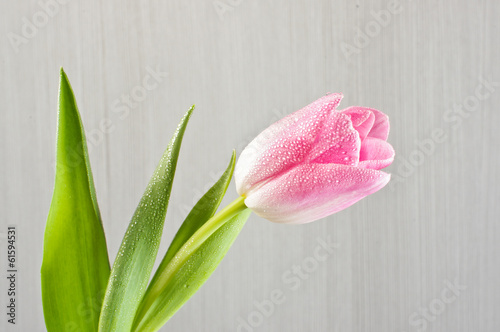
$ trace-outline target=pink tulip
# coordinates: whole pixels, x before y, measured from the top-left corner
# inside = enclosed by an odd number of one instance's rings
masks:
[[[395,152],[390,144],[386,142],[389,132],[389,118],[383,113],[374,109],[362,107],[350,107],[343,110],[336,109],[342,98],[342,94],[329,94],[273,124],[257,136],[242,152],[235,168],[235,180],[238,193],[245,198],[245,204],[258,215],[273,222],[284,223],[308,223],[330,215],[348,207],[366,196],[379,190],[389,182],[391,175],[379,170],[391,164],[394,159]]]

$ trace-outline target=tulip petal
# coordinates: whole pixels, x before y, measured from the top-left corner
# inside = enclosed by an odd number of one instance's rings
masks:
[[[314,221],[332,214],[348,207],[368,195],[377,191],[386,185],[390,179],[390,174],[380,171],[343,165],[329,164],[302,164],[250,192],[244,203],[258,215],[271,221],[279,223],[306,223]]]
[[[392,146],[384,140],[376,138],[368,137],[361,143],[360,160],[359,167],[379,170],[390,165],[394,161],[395,152]]]
[[[305,162],[319,163],[326,164],[331,163],[355,166],[358,164],[360,147],[361,143],[358,132],[353,128],[351,120],[349,116],[340,112],[332,112],[324,122],[321,131],[317,137],[316,142]]]
[[[369,108],[356,106],[352,106],[345,109],[341,111],[341,112],[350,116],[354,128],[358,131],[361,142],[365,139],[372,128],[374,124],[375,120],[374,110]]]
[[[374,109],[370,109],[373,113],[375,116],[375,121],[373,125],[373,126],[368,134],[369,137],[378,138],[383,140],[386,141],[388,137],[390,128],[389,119],[387,115],[379,111]]]
[[[329,94],[319,99],[298,111],[273,124],[257,136],[242,152],[235,168],[235,180],[238,194],[242,195],[246,193],[250,187],[258,185],[267,179],[287,170],[303,161],[311,149],[321,128],[323,122],[330,113],[340,102],[343,94]]]

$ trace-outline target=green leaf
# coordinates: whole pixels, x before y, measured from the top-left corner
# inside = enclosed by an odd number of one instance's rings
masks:
[[[186,112],[157,167],[134,214],[124,237],[113,266],[105,296],[99,324],[99,331],[105,332],[114,331],[130,332],[137,308],[146,289],[158,250],[161,237],[181,143],[188,121],[194,108],[194,106]]]
[[[158,278],[166,268],[168,264],[178,251],[193,234],[209,219],[215,214],[225,194],[231,180],[234,169],[236,157],[235,151],[233,151],[229,165],[218,181],[214,184],[196,204],[188,215],[173,239],[168,249],[151,282],[151,284],[155,284]]]
[[[59,104],[56,157],[56,171],[54,191],[46,226],[44,239],[43,260],[41,271],[42,300],[47,331],[97,331],[101,305],[110,271],[105,238],[101,221],[86,144],[85,135],[73,92],[67,77],[61,68],[60,79]]]
[[[193,251],[185,261],[177,266],[174,264],[169,265],[175,271],[172,276],[157,295],[153,295],[153,301],[145,313],[137,317],[133,331],[145,331],[150,332],[159,330],[206,281],[215,270],[231,246],[243,227],[251,212],[249,208],[245,208],[226,222],[204,241],[203,244]],[[170,262],[174,263],[175,258]]]

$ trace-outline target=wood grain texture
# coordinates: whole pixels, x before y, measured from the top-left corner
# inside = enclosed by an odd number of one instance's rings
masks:
[[[19,226],[19,323],[11,328],[2,313],[2,331],[44,331],[40,286],[43,231],[53,189],[58,72],[63,65],[73,85],[87,134],[98,199],[112,259],[148,180],[182,114],[194,103],[197,108],[186,132],[160,250],[164,252],[189,209],[222,172],[233,148],[238,152],[267,125],[328,92],[344,92],[343,106],[362,105],[381,109],[391,117],[391,141],[398,156],[388,170],[394,178],[384,190],[343,211],[318,222],[301,226],[274,225],[253,215],[226,258],[204,287],[178,312],[162,331],[417,331],[500,331],[500,203],[499,175],[500,121],[500,43],[500,2],[492,0],[397,1],[331,1],[237,0],[203,1],[68,1],[53,8],[45,23],[38,0],[0,3],[0,83],[1,210],[3,214],[0,232],[5,233],[7,223]],[[279,289],[284,300],[267,315],[258,314],[258,303],[269,301]],[[329,239],[337,245],[323,262],[314,258],[315,249]],[[304,279],[290,279],[294,266],[305,266]],[[5,304],[6,281],[1,277],[0,302]],[[1,239],[0,261],[5,262],[5,235]],[[23,30],[24,18],[40,26]],[[236,192],[231,185],[226,202],[236,198]],[[250,328],[237,328],[242,320],[250,323]],[[129,105],[123,97],[132,94]]]

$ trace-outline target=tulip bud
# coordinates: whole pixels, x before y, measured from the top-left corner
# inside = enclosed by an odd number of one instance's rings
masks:
[[[336,109],[342,98],[342,94],[329,94],[273,124],[257,136],[242,152],[235,168],[235,180],[238,193],[245,197],[245,204],[258,215],[273,222],[284,223],[308,223],[327,216],[346,208],[364,197],[377,191],[386,185],[390,179],[390,175],[379,170],[393,163],[395,153],[391,145],[386,141],[389,133],[389,118],[383,113],[374,109],[362,107],[352,107],[342,110]]]

